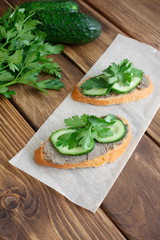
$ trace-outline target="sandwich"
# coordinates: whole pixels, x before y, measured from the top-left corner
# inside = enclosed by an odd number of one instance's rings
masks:
[[[113,162],[126,151],[127,147],[129,144],[131,137],[131,131],[127,120],[120,116],[117,116],[113,114],[109,114],[103,117],[99,117],[92,115],[83,114],[82,116],[73,116],[64,120],[66,127],[58,130],[54,131],[47,140],[43,142],[37,150],[35,150],[34,157],[36,163],[38,164],[56,168],[67,169],[81,168],[90,167],[96,167],[100,166],[104,164]]]
[[[81,102],[88,103],[96,105],[107,105],[124,103],[136,101],[144,98],[148,96],[153,90],[153,85],[149,77],[145,75],[143,71],[137,68],[133,67],[133,65],[128,59],[124,59],[120,64],[113,63],[107,68],[102,71],[102,73],[94,77],[81,81],[76,85],[71,94],[72,99]]]

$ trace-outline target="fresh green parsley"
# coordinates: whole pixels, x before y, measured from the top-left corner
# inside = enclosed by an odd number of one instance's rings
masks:
[[[74,129],[76,131],[63,134],[58,138],[56,145],[59,146],[64,146],[62,147],[68,146],[69,149],[80,146],[84,149],[88,149],[91,145],[92,144],[94,139],[97,135],[100,137],[112,136],[114,134],[111,130],[110,126],[116,122],[114,121],[118,118],[114,115],[110,114],[103,118],[100,118],[93,115],[88,115],[84,114],[81,116],[73,116],[70,118],[65,119],[64,121],[67,127]]]
[[[143,74],[143,71],[139,69],[133,67],[133,63],[129,62],[129,60],[128,59],[124,59],[124,60],[119,63],[121,64],[117,64],[113,62],[109,67],[102,71],[102,74],[99,75],[95,77],[91,78],[84,82],[81,86],[82,90],[99,89],[107,89],[106,94],[107,94],[112,91],[112,87],[114,84],[114,83],[118,82],[125,86],[129,86],[133,79],[136,77],[142,78]]]
[[[38,30],[37,26],[41,23],[33,18],[34,12],[25,13],[25,9],[21,8],[17,8],[13,11],[9,10],[5,15],[0,18],[0,94],[2,94],[8,98],[15,94],[15,91],[10,91],[8,87],[14,84],[20,83],[30,85],[34,87],[43,92],[46,92],[47,89],[52,89],[59,90],[65,85],[60,81],[61,75],[61,71],[60,67],[57,63],[53,61],[53,58],[46,57],[51,54],[58,54],[62,52],[65,47],[61,44],[53,46],[46,42],[45,41],[47,35],[43,32]],[[52,76],[52,77],[48,79],[43,81],[39,81],[39,74],[43,72]]]

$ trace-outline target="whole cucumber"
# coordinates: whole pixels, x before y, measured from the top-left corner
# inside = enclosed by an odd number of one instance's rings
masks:
[[[57,12],[55,11],[64,12],[79,12],[79,5],[75,2],[68,0],[61,0],[63,1],[57,0],[53,0],[55,1],[39,1],[27,2],[23,4],[20,5],[20,8],[25,8],[27,12],[28,11],[33,10],[33,11],[42,10],[52,11]]]
[[[47,41],[56,43],[73,44],[77,45],[78,44],[85,44],[90,42],[97,38],[101,33],[101,25],[98,21],[91,17],[87,15],[80,13],[70,13],[70,12],[63,14],[60,12],[43,11],[39,10],[41,11],[37,11],[35,16],[42,24],[38,27],[47,34]]]

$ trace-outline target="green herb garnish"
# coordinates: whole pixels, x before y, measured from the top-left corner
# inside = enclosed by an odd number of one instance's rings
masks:
[[[143,72],[143,71],[139,69],[133,67],[133,65],[128,59],[124,59],[120,64],[112,63],[111,64],[109,67],[102,71],[102,74],[99,75],[90,79],[85,81],[81,86],[82,90],[101,89],[108,89],[106,90],[106,94],[107,94],[112,91],[112,88],[113,86],[116,82],[121,84],[123,86],[130,86],[131,82],[136,78],[141,78],[142,80]]]
[[[58,146],[64,146],[62,147],[68,146],[69,149],[74,148],[80,146],[84,149],[88,149],[91,145],[93,141],[96,136],[102,137],[111,136],[113,135],[113,133],[110,126],[116,122],[114,121],[118,118],[114,115],[112,114],[106,115],[108,116],[104,118],[100,118],[93,115],[88,115],[84,114],[80,117],[76,115],[70,118],[64,120],[66,126],[70,128],[75,129],[75,132],[71,132],[63,134],[59,136],[56,144]]]
[[[57,54],[61,53],[64,48],[61,44],[53,46],[45,42],[46,37],[47,37],[45,33],[37,29],[37,25],[42,23],[32,18],[34,14],[33,12],[25,13],[25,9],[20,8],[16,8],[13,12],[10,9],[5,15],[0,18],[0,94],[2,94],[9,99],[10,96],[15,94],[15,91],[11,91],[7,88],[14,84],[18,83],[30,85],[34,87],[43,92],[46,92],[46,89],[52,89],[59,90],[65,85],[60,81],[61,75],[61,70],[58,64],[54,62],[52,58],[45,58],[50,54]],[[55,77],[42,81],[38,81],[39,74],[43,72]]]

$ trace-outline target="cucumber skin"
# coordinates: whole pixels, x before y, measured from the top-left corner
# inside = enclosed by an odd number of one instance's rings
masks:
[[[135,89],[141,81],[143,79],[139,79],[139,81],[135,86],[131,88],[127,91],[122,91],[112,88],[112,90],[111,91],[119,94],[123,94],[128,93]]]
[[[54,146],[62,155],[67,155],[74,156],[86,154],[90,152],[94,149],[95,144],[93,142],[92,148],[88,150],[85,150],[87,151],[80,153],[78,153],[74,154],[76,153],[70,154],[72,153],[68,154],[66,153],[64,154],[62,150],[61,152],[59,148],[57,148],[54,144]]]
[[[112,89],[111,87],[111,91],[109,92],[114,92],[118,94],[125,94],[130,92],[135,89],[142,80],[141,78],[140,78],[136,85],[135,85],[127,91],[122,91],[115,89],[114,88],[114,84]],[[104,96],[107,94],[85,94],[85,90],[82,91],[84,95],[89,96]]]
[[[104,141],[98,141],[95,137],[95,139],[97,142],[105,144],[106,143],[115,143],[119,141],[124,138],[127,133],[128,129],[127,131],[127,125],[123,123],[124,122],[120,119],[119,119],[123,124],[124,128],[124,134],[120,137],[113,141],[108,141],[102,142]]]
[[[48,11],[52,11],[57,12],[55,11],[64,12],[79,12],[79,5],[76,3],[72,1],[62,0],[64,1],[56,0],[54,1],[38,1],[28,2],[20,5],[20,8],[25,8],[26,11],[31,11],[29,10],[35,11],[33,10],[37,11],[41,10]]]
[[[56,131],[51,134],[50,139],[50,140],[53,145],[57,150],[59,152],[63,155],[69,155],[74,156],[79,155],[86,154],[90,152],[94,149],[95,143],[95,142],[93,139],[92,146],[91,148],[80,153],[81,152],[77,153],[71,153],[73,154],[69,153],[64,153],[64,152],[60,150],[60,148],[64,148],[60,146],[60,147],[56,145],[56,144],[55,140],[54,142],[52,138],[54,134],[59,133],[61,131],[66,131],[71,130],[75,131],[75,129],[67,128],[69,129],[61,129]]]
[[[41,11],[37,11],[35,17],[37,19],[42,23],[39,27],[40,30],[44,31],[47,35],[47,41],[55,43],[72,44],[72,45],[85,44],[90,42],[100,36],[102,28],[99,22],[93,18],[84,14],[80,13],[70,13],[62,14],[61,12]]]
[[[97,94],[93,94],[91,93],[91,94],[89,94],[87,93],[87,90],[84,90],[82,91],[84,95],[86,95],[86,96],[102,96],[102,95],[105,95],[105,93],[106,93],[107,89],[99,89],[99,90],[101,93],[98,94],[98,93]],[[90,91],[94,89],[90,89]],[[102,91],[103,91],[103,94],[102,94]],[[98,89],[97,89],[98,90]],[[97,92],[98,92],[98,91]],[[105,92],[104,92],[105,91]]]

